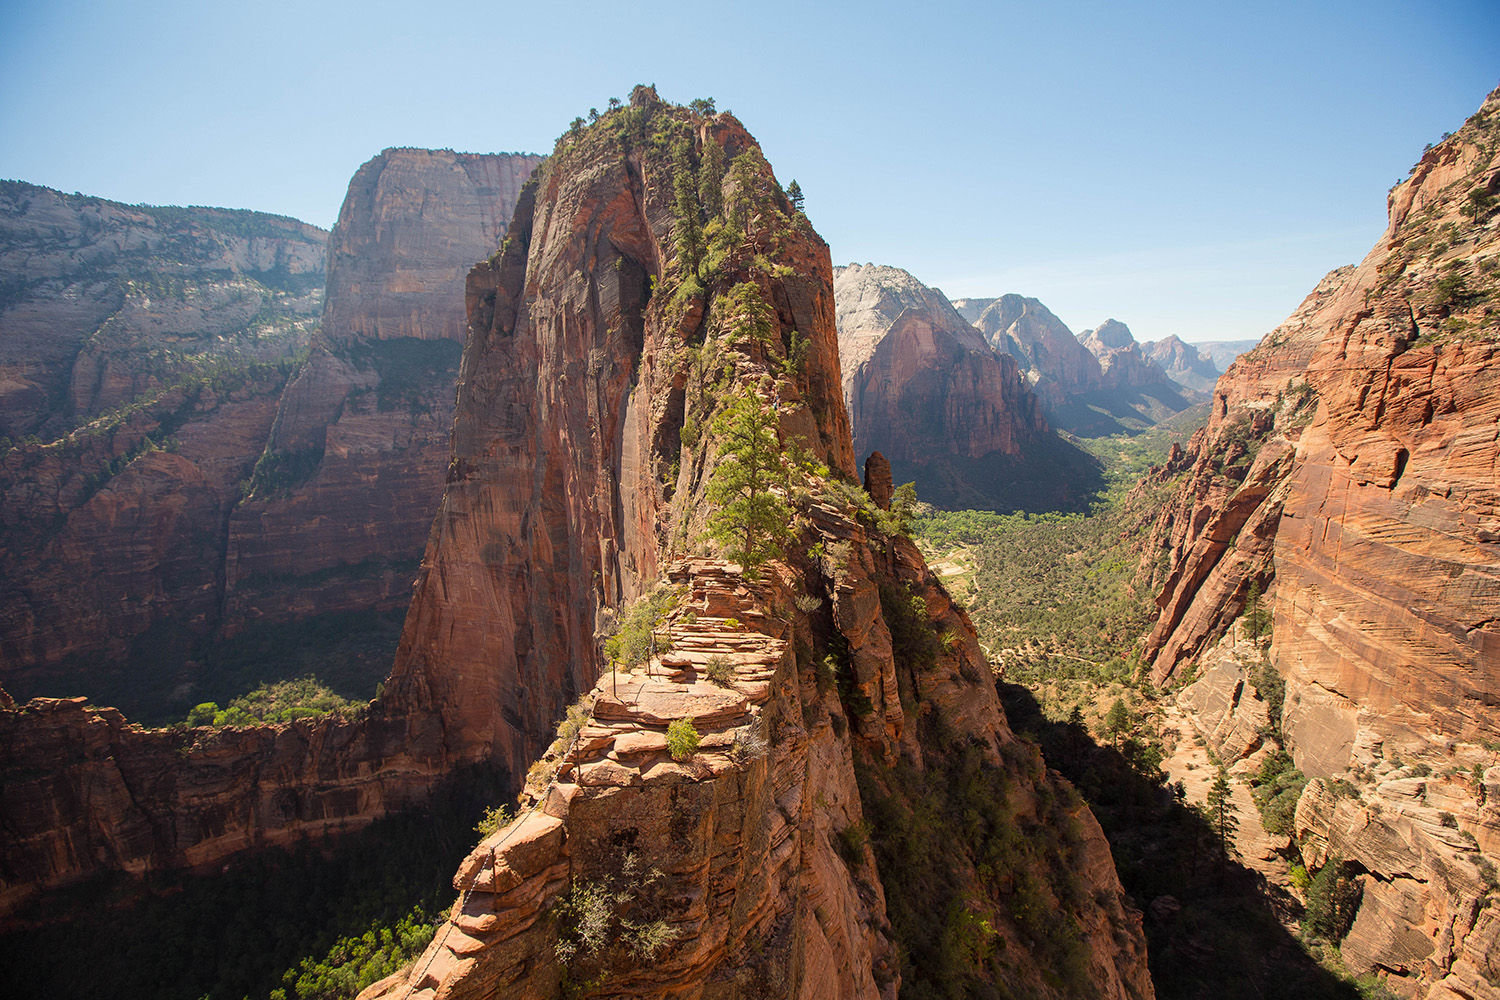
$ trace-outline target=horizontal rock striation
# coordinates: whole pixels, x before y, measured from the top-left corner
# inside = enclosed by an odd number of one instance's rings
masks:
[[[1157,679],[1172,677],[1237,613],[1250,580],[1274,578],[1272,659],[1287,685],[1282,731],[1300,769],[1315,776],[1297,809],[1297,828],[1310,866],[1341,860],[1363,886],[1364,898],[1343,951],[1354,971],[1389,973],[1403,996],[1490,996],[1492,924],[1481,901],[1493,882],[1496,814],[1485,785],[1497,726],[1496,666],[1500,663],[1500,489],[1496,428],[1500,423],[1500,328],[1496,322],[1496,191],[1500,189],[1500,91],[1455,134],[1429,150],[1389,198],[1389,229],[1360,265],[1331,273],[1290,320],[1232,366],[1217,385],[1211,422],[1162,475],[1189,474],[1157,524],[1164,558],[1161,618],[1148,644]]]
[[[1137,915],[1125,908],[1098,825],[1008,732],[972,629],[907,541],[867,530],[849,493],[854,463],[838,374],[832,271],[826,246],[784,199],[751,136],[732,118],[665,105],[645,86],[591,127],[569,132],[523,194],[506,253],[469,277],[471,339],[465,351],[448,484],[389,689],[390,704],[426,697],[443,706],[444,745],[459,757],[531,765],[520,818],[480,843],[454,878],[461,897],[423,958],[364,996],[613,995],[894,997],[904,975],[884,900],[901,873],[877,868],[863,804],[866,791],[906,810],[898,769],[937,767],[949,739],[972,742],[976,768],[1011,774],[1010,821],[1067,836],[1087,889],[1063,909],[1091,943],[1072,955],[1072,974],[1104,996],[1151,995]],[[691,554],[706,517],[705,485],[721,457],[713,415],[736,385],[775,405],[783,443],[799,442],[814,458],[787,496],[797,513],[791,555],[749,581],[738,566]],[[640,669],[607,671],[599,650],[611,607],[626,605],[666,577],[674,592],[662,632],[671,646]],[[1015,946],[1015,983],[1042,983],[1043,973],[998,899],[986,893],[982,908]],[[702,742],[673,757],[671,723],[692,719]],[[1037,847],[1034,877],[1066,869],[1058,852]],[[553,720],[580,694],[573,721],[550,747]],[[950,861],[959,882],[977,863],[965,847]],[[907,658],[907,642],[932,653]]]
[[[201,639],[247,626],[406,603],[441,491],[460,347],[452,339],[419,339],[417,334],[452,330],[464,302],[445,300],[467,269],[500,246],[520,180],[537,158],[390,151],[357,176],[334,236],[341,253],[329,265],[328,323],[338,322],[287,385],[292,365],[246,365],[170,386],[117,415],[95,420],[52,444],[24,444],[0,457],[0,661],[12,690],[116,695],[158,711],[170,696],[191,706],[194,651]],[[43,887],[111,869],[138,871],[206,864],[247,847],[286,842],[336,823],[356,826],[416,799],[452,770],[430,701],[407,699],[397,715],[377,708],[371,718],[183,737],[131,727],[113,710],[84,710],[77,701],[38,700],[5,714],[3,770],[5,827],[18,833],[0,852],[6,906]],[[361,315],[363,287],[397,288],[409,327],[391,327],[382,295]],[[42,778],[49,753],[68,764]]]
[[[319,318],[327,232],[296,220],[257,212],[223,209],[134,206],[6,180],[0,187],[0,439],[18,440],[34,434],[52,441],[94,418],[187,379],[249,362],[274,362],[306,346]]]

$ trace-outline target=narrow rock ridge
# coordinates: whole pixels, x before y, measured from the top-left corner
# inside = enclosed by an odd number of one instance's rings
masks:
[[[565,982],[585,995],[894,997],[903,976],[884,899],[902,872],[880,869],[868,838],[867,795],[898,811],[912,809],[898,777],[975,753],[974,767],[1005,782],[1006,830],[1037,833],[1018,856],[1046,902],[1079,928],[1069,974],[1103,997],[1151,996],[1138,917],[1120,892],[1104,838],[1083,803],[1008,731],[976,635],[908,541],[873,530],[879,508],[850,494],[854,463],[839,376],[828,248],[783,198],[750,135],[729,115],[699,116],[642,88],[593,126],[567,133],[523,194],[506,251],[469,277],[470,340],[465,352],[448,485],[386,700],[426,698],[442,706],[445,748],[457,759],[484,759],[528,777],[520,817],[479,845],[455,876],[461,899],[421,960],[364,996],[559,996]],[[708,508],[703,491],[719,454],[711,416],[736,385],[775,403],[784,444],[800,443],[822,466],[787,493],[796,515],[787,560],[763,565],[759,582],[694,551]],[[600,654],[600,609],[626,604],[666,576],[678,590],[667,628],[673,647],[643,671],[609,673]],[[945,863],[1007,943],[1015,989],[1047,996],[1045,961],[1011,920],[1003,891],[972,876],[980,856],[955,833]],[[670,757],[668,726],[691,718],[703,739],[692,756]],[[549,748],[554,721],[578,697],[592,715]],[[604,940],[571,930],[580,905],[612,929]],[[699,207],[687,192],[712,194],[717,181],[726,214]],[[691,263],[695,227],[707,238],[702,264]],[[715,156],[722,147],[727,176],[703,175]],[[744,230],[716,244],[726,219]],[[966,910],[956,897],[937,916]]]
[[[1187,474],[1161,515],[1142,568],[1159,582],[1162,615],[1146,646],[1158,681],[1180,675],[1241,611],[1251,582],[1266,584],[1273,617],[1272,661],[1287,683],[1282,729],[1298,766],[1313,777],[1297,808],[1297,837],[1310,867],[1338,859],[1358,878],[1364,897],[1342,953],[1352,972],[1389,974],[1400,995],[1434,998],[1494,996],[1496,921],[1491,907],[1500,816],[1488,790],[1500,725],[1494,679],[1500,651],[1495,609],[1500,606],[1500,460],[1495,429],[1500,420],[1496,191],[1500,189],[1500,95],[1497,90],[1457,133],[1429,150],[1389,197],[1390,228],[1359,266],[1330,273],[1290,320],[1236,362],[1217,383],[1210,423],[1156,476],[1159,484]]]

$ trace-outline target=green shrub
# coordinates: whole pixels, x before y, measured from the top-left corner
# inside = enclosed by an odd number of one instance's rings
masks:
[[[1348,931],[1358,907],[1360,893],[1358,885],[1345,873],[1343,864],[1335,859],[1330,859],[1312,880],[1308,888],[1305,921],[1306,928],[1311,934],[1337,944]]]
[[[668,750],[675,761],[682,762],[691,758],[697,751],[701,741],[700,736],[691,719],[684,718],[676,720],[669,724],[667,734]]]
[[[486,837],[509,824],[514,816],[508,807],[501,805],[487,808],[480,820],[474,827],[474,831],[482,837]]]
[[[722,686],[729,686],[734,680],[736,675],[735,668],[724,655],[715,655],[710,657],[705,666],[705,675],[710,682]]]

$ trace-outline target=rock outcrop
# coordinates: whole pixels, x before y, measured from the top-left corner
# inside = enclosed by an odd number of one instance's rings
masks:
[[[1175,464],[1187,479],[1157,524],[1166,553],[1161,618],[1148,644],[1156,678],[1171,677],[1238,613],[1251,580],[1271,580],[1272,661],[1287,683],[1282,729],[1299,767],[1313,777],[1297,810],[1298,838],[1310,867],[1335,859],[1357,874],[1365,893],[1343,954],[1355,971],[1389,973],[1402,996],[1491,996],[1493,924],[1482,901],[1492,885],[1499,816],[1484,782],[1496,756],[1486,748],[1500,727],[1495,687],[1500,645],[1495,609],[1500,606],[1500,460],[1496,444],[1500,394],[1496,210],[1500,185],[1500,91],[1455,134],[1429,150],[1389,200],[1389,229],[1361,264],[1329,275],[1293,318],[1232,366],[1216,386],[1212,420]]]
[[[955,480],[969,485],[968,505],[993,506],[981,483],[1019,465],[1050,433],[1036,399],[1011,356],[996,354],[973,327],[957,314],[942,295],[898,268],[854,264],[834,269],[834,288],[844,395],[858,455],[878,449],[905,476],[915,477],[920,495],[941,504],[953,498]]]
[[[1142,351],[1162,368],[1169,378],[1185,388],[1206,393],[1211,391],[1220,373],[1213,359],[1195,346],[1184,342],[1174,334],[1161,340],[1142,344]]]
[[[1136,389],[1160,386],[1169,380],[1166,371],[1144,352],[1143,346],[1136,342],[1127,325],[1113,319],[1108,319],[1096,329],[1084,331],[1077,336],[1080,343],[1100,361],[1103,384],[1116,389]]]
[[[1038,300],[1011,293],[993,300],[974,323],[996,351],[1015,358],[1037,395],[1050,410],[1061,410],[1072,397],[1104,388],[1103,370],[1098,360],[1079,342],[1070,329]]]
[[[522,185],[542,158],[527,154],[457,154],[450,151],[392,149],[364,164],[352,180],[330,240],[325,316],[309,360],[284,392],[250,494],[230,520],[225,572],[225,626],[232,631],[247,625],[364,608],[404,606],[442,490],[464,330],[464,277],[473,264],[499,251]]]
[[[1105,844],[1088,812],[1007,731],[973,631],[907,541],[874,531],[878,507],[845,485],[856,470],[838,376],[832,272],[826,246],[784,198],[752,137],[732,118],[672,107],[644,86],[591,127],[567,133],[522,196],[506,252],[469,276],[470,338],[464,358],[448,482],[387,696],[390,705],[431,697],[442,709],[444,746],[459,757],[530,769],[520,817],[478,845],[454,878],[461,897],[423,958],[364,995],[558,996],[565,983],[587,995],[894,996],[906,971],[885,899],[902,877],[871,850],[868,795],[909,816],[901,774],[935,768],[968,745],[975,770],[1015,784],[1004,799],[1005,829],[1051,831],[1015,857],[1040,907],[1066,895],[1058,916],[1079,930],[1064,978],[1104,996],[1150,995],[1137,916],[1124,907]],[[721,403],[749,391],[774,410],[780,439],[810,455],[786,496],[795,514],[787,560],[767,563],[754,581],[737,566],[691,554],[707,515],[706,487],[722,456]],[[611,614],[665,579],[671,588],[662,625],[671,647],[639,668],[607,670],[599,648]],[[938,919],[976,912],[984,941],[1007,940],[1015,988],[1045,990],[1046,956],[997,891],[978,887],[966,906],[944,897]],[[955,844],[942,863],[946,872],[973,871],[974,847]],[[1052,890],[1071,870],[1082,874],[1082,892]],[[582,697],[555,742],[551,723]],[[684,722],[692,722],[698,744],[682,744]]]

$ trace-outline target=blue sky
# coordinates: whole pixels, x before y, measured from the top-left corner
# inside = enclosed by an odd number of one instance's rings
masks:
[[[130,202],[255,207],[330,226],[353,170],[383,147],[401,145],[546,152],[570,119],[649,81],[671,101],[711,95],[756,133],[783,183],[795,177],[807,193],[807,211],[839,262],[868,261],[904,267],[955,297],[1015,291],[1038,296],[1077,331],[1114,315],[1146,340],[1174,333],[1190,340],[1257,338],[1281,320],[1328,269],[1361,258],[1384,228],[1386,191],[1442,132],[1455,129],[1500,81],[1500,4],[1494,0],[1318,3],[775,3],[381,3],[126,3],[0,1],[0,175]]]

